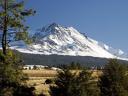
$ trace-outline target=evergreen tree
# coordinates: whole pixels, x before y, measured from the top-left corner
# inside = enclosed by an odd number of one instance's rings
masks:
[[[21,1],[15,0],[0,0],[0,33],[2,45],[2,52],[0,52],[0,96],[34,96],[33,92],[31,92],[35,89],[30,88],[25,85],[25,82],[27,78],[25,74],[23,74],[22,69],[22,63],[20,59],[14,53],[8,49],[9,45],[9,41],[10,43],[12,40],[10,37],[10,36],[15,38],[15,40],[20,40],[22,39],[27,42],[28,41],[27,37],[28,37],[27,31],[28,27],[24,25],[26,15],[27,16],[29,16],[35,13],[32,9],[24,9],[24,1],[20,0]],[[26,90],[28,91],[25,91]]]
[[[103,71],[103,75],[100,77],[99,81],[99,85],[101,93],[101,96],[128,96],[128,75],[126,74],[127,70],[125,66],[124,65],[119,63],[117,60],[113,59],[109,61],[109,62],[105,67]]]
[[[50,86],[51,91],[50,92],[51,96],[98,96],[98,91],[96,85],[92,80],[91,82],[91,73],[87,72],[87,70],[85,70],[85,69],[78,74],[77,73],[73,73],[70,71],[72,70],[66,69],[60,72],[58,72],[58,76],[56,80],[55,81],[55,86]]]
[[[11,43],[11,38],[10,40],[9,36],[13,36],[17,39],[16,40],[24,39],[27,43],[28,39],[27,40],[28,35],[27,32],[28,26],[25,26],[24,24],[26,15],[27,16],[29,16],[35,13],[36,12],[31,9],[24,9],[24,1],[17,2],[19,1],[15,0],[0,0],[0,30],[2,34],[1,34],[2,36],[1,37],[2,47],[3,53],[5,56],[7,52],[7,48],[10,41]]]

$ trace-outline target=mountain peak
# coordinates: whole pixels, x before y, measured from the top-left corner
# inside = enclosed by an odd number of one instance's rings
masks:
[[[62,27],[62,26],[56,23],[50,23],[52,24],[47,24],[49,25],[44,26],[36,31],[40,32],[52,32],[56,30],[56,28],[58,28]]]
[[[56,27],[60,26],[60,25],[54,22],[50,24],[49,27]]]
[[[64,27],[56,23],[52,23],[47,26],[43,27],[41,31],[39,31],[34,35],[35,41],[33,45],[29,47],[30,49],[38,52],[42,54],[52,54],[65,55],[82,56],[87,56],[104,57],[114,57],[114,56],[102,48],[103,47],[98,46],[96,42],[94,42],[94,40],[87,38],[88,37],[84,35],[75,29],[76,28],[70,27]]]
[[[33,38],[33,43],[25,49],[27,51],[21,50],[19,51],[24,52],[26,52],[36,54],[43,54],[48,55],[52,54],[63,55],[82,56],[91,56],[95,57],[110,58],[114,58],[118,55],[112,54],[114,53],[109,51],[109,50],[113,50],[108,46],[107,46],[104,44],[99,44],[99,42],[88,37],[85,34],[81,33],[74,28],[72,27],[65,27],[60,25],[56,23],[52,23],[40,29],[34,34],[32,38]],[[121,50],[120,52],[121,56],[123,53]],[[117,54],[117,51],[116,52]]]
[[[44,27],[47,28],[52,28],[50,29],[61,28],[59,27],[66,28],[61,25],[54,22],[52,23],[47,26]]]

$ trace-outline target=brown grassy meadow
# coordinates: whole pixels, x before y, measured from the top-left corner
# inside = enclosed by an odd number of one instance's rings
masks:
[[[57,71],[55,70],[46,69],[43,69],[39,70],[23,70],[24,73],[28,75],[29,79],[27,82],[28,85],[31,86],[35,87],[36,90],[34,91],[38,94],[42,93],[42,92],[48,96],[50,96],[49,93],[49,87],[50,85],[49,84],[45,84],[45,80],[48,79],[55,79],[57,75]],[[90,70],[91,73],[92,71],[92,77],[94,77],[97,81],[98,77],[102,74],[102,71],[96,70]],[[74,69],[73,72],[75,72]]]

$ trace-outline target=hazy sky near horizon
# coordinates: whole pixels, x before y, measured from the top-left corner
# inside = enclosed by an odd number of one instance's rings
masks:
[[[85,32],[87,35],[88,36],[98,41],[99,41],[103,42],[115,48],[119,48],[128,53],[128,0],[26,0],[26,4],[27,8],[32,8],[36,10],[37,11],[36,15],[31,17],[28,19],[27,20],[27,25],[28,23],[31,28],[30,29],[34,31],[35,30],[42,27],[42,26],[55,22],[62,25],[67,26],[71,26],[75,28],[79,31],[83,33]]]

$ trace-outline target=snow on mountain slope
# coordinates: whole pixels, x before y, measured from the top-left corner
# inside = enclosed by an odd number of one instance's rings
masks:
[[[43,54],[48,55],[52,54],[63,55],[82,56],[91,56],[95,57],[110,58],[116,58],[116,56],[112,54],[102,46],[98,44],[100,43],[99,42],[92,39],[86,36],[79,32],[75,29],[72,27],[64,27],[59,25],[55,23],[52,24],[47,26],[46,26],[36,32],[35,33],[32,37],[34,40],[34,42],[30,45],[19,47],[17,47],[13,46],[13,48],[21,52],[35,54]]]
[[[127,54],[120,49],[115,49],[101,42],[99,42],[98,45],[99,45],[105,49],[106,50],[114,55],[119,56],[117,57],[128,58],[128,54]]]

